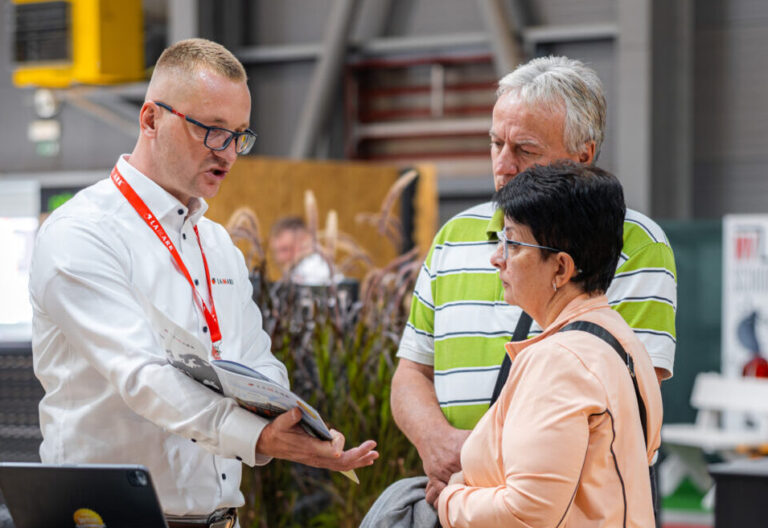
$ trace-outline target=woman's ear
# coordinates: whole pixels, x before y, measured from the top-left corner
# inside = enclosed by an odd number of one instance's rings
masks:
[[[576,273],[576,267],[572,257],[568,253],[561,251],[554,256],[556,262],[555,273],[553,280],[553,282],[558,289],[567,284]]]
[[[157,133],[156,126],[156,121],[158,113],[157,111],[157,107],[153,102],[146,101],[142,106],[139,117],[140,131],[141,134],[149,137],[155,137]]]

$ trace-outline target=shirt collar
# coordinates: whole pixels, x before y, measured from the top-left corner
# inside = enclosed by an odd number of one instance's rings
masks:
[[[189,220],[194,226],[207,210],[208,204],[201,198],[193,198],[189,208],[155,182],[130,164],[128,154],[122,154],[117,162],[117,168],[121,175],[131,186],[157,218],[162,220],[166,218],[181,219],[180,226],[189,214]]]
[[[489,221],[486,230],[487,235],[489,240],[498,238],[496,234],[504,229],[504,217],[503,212],[500,208],[495,208],[493,215]]]
[[[607,299],[604,294],[592,297],[585,293],[575,298],[562,310],[553,323],[543,330],[541,334],[533,338],[515,342],[510,342],[505,344],[505,348],[507,352],[512,360],[526,348],[550,336],[558,331],[564,326],[587,312],[603,308],[609,308]]]

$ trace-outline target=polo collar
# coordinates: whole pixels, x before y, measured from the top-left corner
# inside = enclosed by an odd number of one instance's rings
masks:
[[[489,240],[495,240],[497,237],[496,233],[501,232],[504,228],[504,217],[503,212],[500,208],[495,208],[492,216],[488,223],[486,230],[487,235]]]
[[[568,323],[578,318],[588,312],[604,308],[609,308],[608,301],[604,294],[597,296],[591,297],[587,294],[583,293],[572,300],[561,312],[553,323],[543,330],[541,334],[533,338],[520,341],[506,343],[505,348],[510,357],[513,361],[522,351],[557,332]]]

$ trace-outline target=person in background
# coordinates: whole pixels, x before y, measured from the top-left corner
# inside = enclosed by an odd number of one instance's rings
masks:
[[[510,340],[521,319],[521,307],[504,303],[504,291],[497,272],[489,261],[495,251],[503,221],[503,213],[491,202],[475,206],[448,220],[435,237],[416,284],[409,319],[398,350],[399,362],[392,381],[391,408],[397,424],[418,450],[428,480],[425,499],[433,505],[451,475],[460,469],[460,449],[472,429],[488,409],[503,359],[505,343]],[[606,122],[606,104],[602,86],[595,72],[578,61],[562,57],[544,57],[531,60],[500,80],[490,128],[490,148],[494,185],[496,192],[530,166],[565,160],[592,166],[600,153]],[[672,376],[675,347],[676,276],[673,252],[662,229],[645,215],[628,209],[623,224],[623,247],[610,288],[606,292],[609,305],[625,319],[649,353],[659,381]],[[529,334],[540,334],[541,328],[534,323]]]
[[[271,227],[269,241],[269,245],[274,261],[280,269],[283,275],[287,275],[294,265],[300,260],[301,256],[312,251],[312,240],[304,220],[298,216],[286,216],[277,220]]]
[[[498,398],[464,442],[461,452],[461,471],[453,475],[439,496],[438,511],[442,528],[525,527],[534,526],[647,528],[655,523],[648,467],[659,446],[662,419],[661,392],[648,353],[631,328],[610,306],[604,294],[612,280],[620,257],[625,209],[621,185],[614,176],[595,167],[564,163],[530,168],[505,185],[495,196],[505,220],[491,262],[499,271],[505,303],[522,307],[544,330],[534,338],[506,344],[506,351],[513,359],[508,378]]]
[[[204,387],[168,363],[152,314],[156,309],[211,348],[210,356],[244,363],[287,387],[287,369],[270,352],[270,339],[263,330],[261,314],[252,299],[245,260],[223,227],[205,218],[206,200],[214,197],[239,154],[247,154],[257,137],[248,127],[252,103],[243,66],[226,48],[201,38],[177,42],[163,52],[155,66],[139,116],[140,134],[132,153],[120,156],[109,177],[82,191],[51,214],[38,232],[30,272],[30,296],[33,308],[33,365],[45,392],[39,406],[42,462],[58,464],[96,463],[141,464],[149,468],[170,527],[236,525],[235,508],[245,503],[240,488],[242,465],[262,466],[274,457],[335,470],[346,470],[371,465],[378,455],[373,440],[343,451],[344,437],[334,430],[332,442],[312,438],[298,425],[300,410],[288,411],[270,422],[239,407],[236,402]]]
[[[315,249],[312,237],[303,219],[297,216],[287,216],[279,219],[274,223],[270,231],[269,245],[274,260],[281,270],[283,276],[298,284],[312,286],[331,284],[331,268],[327,260]],[[340,276],[334,280],[340,280]]]

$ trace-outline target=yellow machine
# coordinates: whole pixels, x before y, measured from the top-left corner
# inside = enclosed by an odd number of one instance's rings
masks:
[[[13,81],[16,86],[32,86],[48,88],[64,88],[74,84],[112,84],[143,80],[145,76],[142,10],[141,0],[70,0],[56,1],[34,0],[13,0],[14,43],[13,60],[14,64]]]

